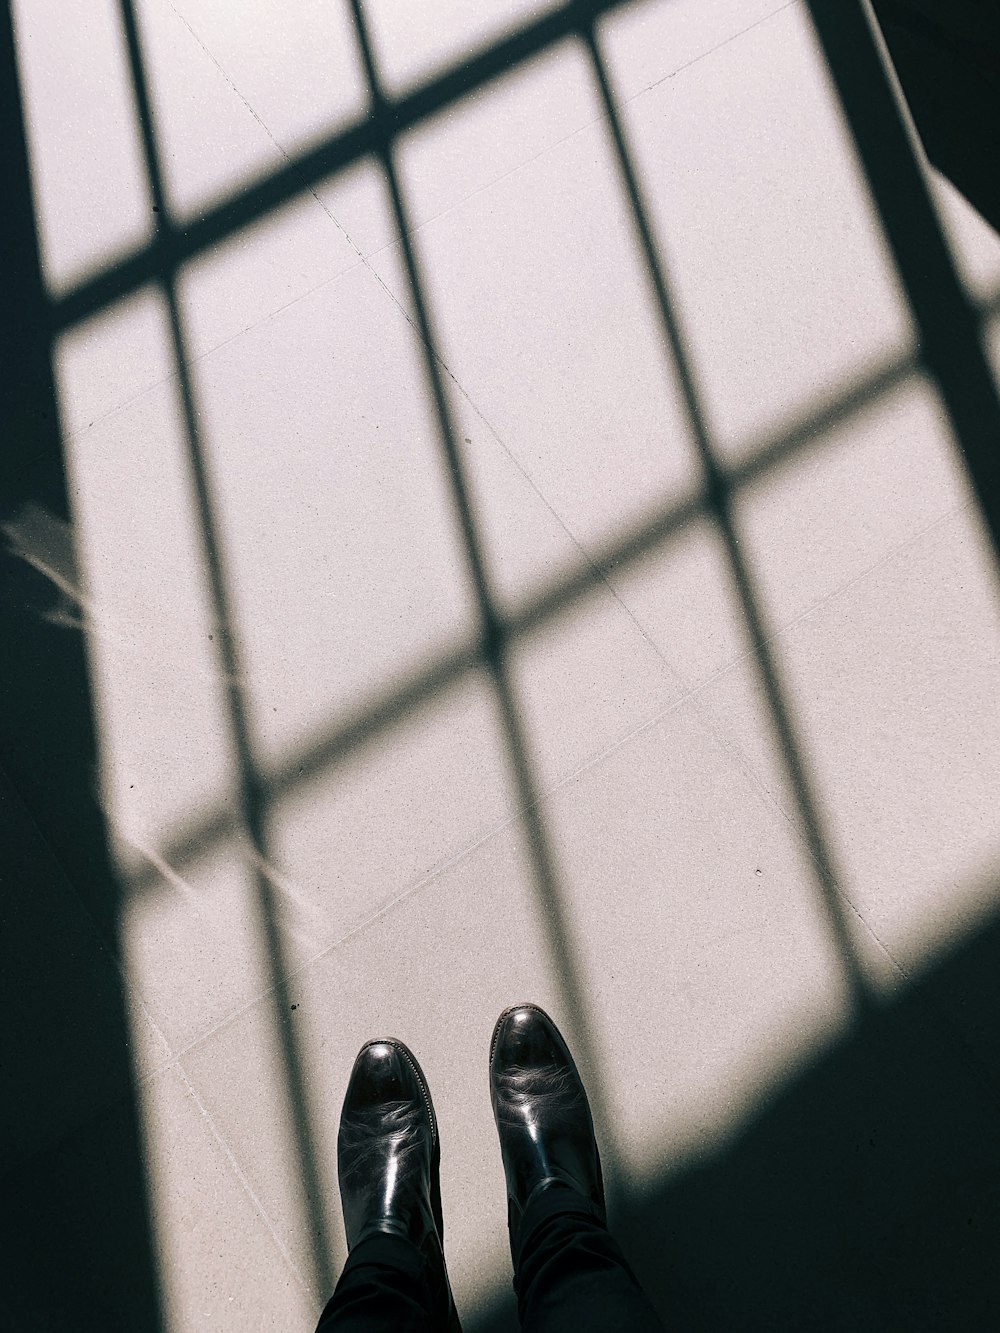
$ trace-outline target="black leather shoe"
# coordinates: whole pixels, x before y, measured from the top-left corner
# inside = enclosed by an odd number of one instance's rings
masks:
[[[606,1219],[602,1172],[587,1095],[569,1049],[552,1019],[536,1005],[522,1004],[503,1011],[495,1027],[490,1050],[490,1077],[493,1108],[498,1131],[507,1184],[509,1228],[513,1250],[518,1225],[529,1202],[541,1192],[556,1186],[567,1186],[595,1206],[603,1223]]]
[[[397,1039],[366,1043],[355,1061],[344,1102],[338,1140],[338,1168],[348,1250],[372,1235],[385,1234],[404,1238],[426,1254],[443,1253],[443,1227],[439,1181],[440,1146],[432,1103],[424,1076],[413,1054]]]

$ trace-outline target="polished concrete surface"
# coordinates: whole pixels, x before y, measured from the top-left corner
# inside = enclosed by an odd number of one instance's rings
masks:
[[[400,1036],[423,1062],[440,1116],[448,1262],[467,1324],[510,1320],[504,1195],[486,1084],[487,1039],[501,1007],[528,998],[547,1006],[568,1035],[591,1091],[617,1219],[661,1308],[713,1229],[700,1213],[677,1249],[642,1247],[640,1218],[685,1217],[670,1193],[735,1153],[806,1071],[833,1068],[867,1022],[893,1022],[962,1103],[929,1139],[992,1124],[979,1078],[990,1059],[975,1003],[931,995],[913,1018],[908,999],[990,929],[1000,901],[1000,604],[996,565],[938,394],[912,361],[915,332],[804,6],[794,0],[666,0],[621,8],[600,22],[597,38],[672,301],[704,427],[718,465],[738,471],[729,545],[701,503],[705,481],[698,441],[645,264],[587,46],[568,38],[400,137],[393,158],[425,309],[417,310],[384,172],[372,157],[321,181],[177,270],[177,329],[155,281],[65,332],[54,347],[72,526],[35,507],[4,525],[7,548],[52,579],[62,598],[64,635],[84,635],[97,740],[96,786],[123,891],[118,936],[152,1237],[166,1329],[310,1329],[344,1257],[334,1153],[340,1104],[355,1051],[370,1036]],[[118,4],[16,0],[14,19],[45,284],[57,298],[149,243],[164,215],[184,226],[363,116],[369,98],[348,4],[143,0],[135,7],[152,117],[142,140]],[[378,0],[364,7],[384,90],[400,96],[555,6]],[[34,1118],[21,1169],[44,1179],[52,1153],[102,1151],[122,1089],[96,1071],[87,1100]],[[1000,241],[943,180],[931,183],[966,291],[982,303],[1000,292]],[[76,969],[105,953],[54,872],[40,875]],[[719,1284],[770,1223],[733,1220],[743,1194],[719,1185]],[[447,461],[419,332],[428,317],[462,478]],[[792,1225],[829,1248],[821,1186],[801,1212],[775,1219],[775,1252]],[[514,627],[493,665],[481,658],[485,609]],[[743,1296],[794,1285],[777,1260]],[[165,206],[154,214],[146,175],[152,144]],[[783,702],[784,738],[776,729],[762,662]],[[808,1155],[826,1160],[822,1115]],[[857,409],[836,418],[835,403],[861,389]],[[198,493],[186,399],[205,483]]]

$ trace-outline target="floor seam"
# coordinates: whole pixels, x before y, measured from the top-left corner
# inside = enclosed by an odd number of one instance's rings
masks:
[[[360,262],[373,276],[413,330],[420,336],[416,325],[402,304],[381,277],[371,261],[400,244],[399,235],[366,253],[320,197],[314,184],[305,190],[330,219],[352,249]],[[425,227],[439,220],[481,193],[495,186],[604,120],[603,113],[575,129],[530,157],[467,194],[444,209],[410,228],[407,235],[413,238]],[[217,69],[223,79],[264,132],[287,165],[294,165],[294,160],[184,15],[168,0],[171,10],[188,31],[195,42]],[[671,72],[622,100],[622,105],[629,106],[676,74],[712,54],[801,0],[788,0],[785,4]],[[192,359],[199,360],[272,318],[276,314],[327,284],[322,282],[315,288],[272,312]],[[439,354],[436,359],[477,412],[471,397]],[[162,384],[174,376],[168,376],[156,383]],[[344,274],[337,274],[326,281],[333,281]]]
[[[538,794],[536,805],[549,800],[581,776],[675,712],[690,704],[701,722],[764,799],[798,833],[794,819],[767,786],[743,750],[720,737],[697,702],[701,694],[755,653],[752,647],[707,679],[684,690],[681,694],[595,754],[587,758]],[[407,899],[433,884],[441,875],[522,819],[528,807],[520,807],[476,836],[474,840],[436,864],[365,919],[289,972],[288,983],[321,959],[371,927]],[[974,502],[964,501],[886,553],[870,567],[814,603],[765,639],[765,644],[772,643],[810,615],[842,595],[890,560]],[[266,987],[176,1052],[178,1059],[244,1015],[273,993]],[[656,644],[637,624],[640,633],[679,685],[685,683]],[[600,582],[631,619],[635,618],[603,576]],[[838,891],[856,914],[861,912],[838,884]],[[589,567],[595,567],[580,547]],[[872,929],[862,916],[867,931]],[[881,948],[886,948],[872,931]]]
[[[769,646],[792,630],[802,621],[844,595],[859,583],[914,544],[973,505],[975,501],[970,499],[957,502],[946,511],[887,551],[872,564],[842,584],[826,593],[765,637],[761,646]],[[690,687],[691,695],[696,695],[708,689],[744,662],[757,651],[754,644],[718,668],[706,679]]]
[[[688,690],[594,755],[577,765],[567,774],[539,793],[535,805],[550,801],[582,775],[602,763],[644,733],[656,727],[672,714],[690,705],[715,742],[727,751],[740,770],[801,841],[801,833],[793,819],[767,787],[743,751],[720,738],[697,703],[699,696],[722,675],[734,669],[752,653],[752,649],[710,680]],[[440,862],[359,923],[288,972],[286,984],[290,985],[319,961],[334,954],[351,940],[369,930],[403,903],[433,885],[446,871],[455,867],[524,818],[525,808],[519,807],[480,834],[473,841]],[[874,565],[825,598],[768,639],[769,643],[816,608],[844,593],[869,574],[973,503],[966,500],[893,549]],[[179,1060],[238,1021],[272,995],[272,988],[265,988],[178,1050],[175,1058]],[[837,883],[836,890],[895,970],[905,979],[909,976],[841,885]]]
[[[264,1223],[277,1249],[304,1292],[311,1296],[315,1294],[279,1236],[276,1225],[246,1175],[224,1136],[219,1129],[182,1062],[178,1058],[177,1065],[179,1074],[188,1094],[193,1100],[216,1142],[221,1149],[233,1173]]]
[[[671,714],[690,704],[694,707],[699,719],[719,745],[728,752],[743,774],[798,835],[794,819],[768,788],[743,750],[720,737],[697,703],[699,696],[719,679],[754,654],[752,648],[707,681],[690,688],[597,753],[577,765],[568,773],[540,792],[535,804],[548,801],[586,772],[605,761],[640,735],[662,723]],[[457,865],[523,818],[525,807],[518,807],[502,820],[492,825],[463,847],[422,874],[374,912],[289,972],[288,983],[315,964],[373,926],[401,903],[430,886],[446,871]],[[878,562],[809,608],[765,640],[768,645],[812,612],[841,594],[914,542],[973,502],[969,501],[955,508],[888,553]],[[201,1033],[177,1052],[177,1058],[181,1058],[253,1009],[272,994],[271,989],[267,988],[257,993],[205,1032]],[[677,675],[653,641],[644,635],[672,674]],[[856,914],[857,907],[838,885],[838,891]],[[872,931],[881,948],[886,948]]]
[[[641,637],[650,646],[674,683],[683,687],[683,678],[658,650],[629,608],[621,601],[605,573],[600,573],[587,551],[488,418],[438,350],[434,347],[433,354],[438,364],[532,491],[542,503],[589,569],[596,575],[596,581],[607,590],[635,627]],[[399,238],[367,256],[314,191],[309,191],[351,245],[363,266],[368,270],[419,340],[420,332],[413,318],[374,267],[372,261],[379,253],[399,246]],[[434,217],[411,229],[409,235],[415,236],[418,231],[473,197],[554,150],[578,134],[603,120],[603,116],[599,116],[482,187]],[[257,115],[215,58],[187,22],[182,19],[196,41],[201,45],[226,80],[248,108],[279,151],[290,160],[264,121]],[[625,100],[627,105],[642,96],[649,89],[644,89]],[[725,45],[743,34],[739,32],[718,45]],[[774,15],[769,15],[742,31],[747,31]],[[799,0],[789,0],[781,9],[787,8]],[[703,58],[719,48],[715,47],[698,58]]]
[[[644,88],[641,95],[658,87],[665,82],[709,57],[751,31],[764,24],[789,8],[800,6],[800,0],[786,0],[786,3],[780,5],[775,9],[757,19],[745,28],[723,40],[709,50],[698,55]]]
[[[783,802],[770,789],[742,747],[721,736],[716,729],[710,710],[700,703],[700,697],[709,687],[756,652],[752,648],[694,691],[689,697],[692,708],[718,744],[725,749],[766,800],[789,826],[799,842],[803,839],[797,815],[787,810]],[[882,558],[840,587],[819,600],[783,627],[767,637],[764,642],[769,645],[808,616],[837,599],[906,550],[971,507],[975,501],[967,500],[958,504],[885,554]],[[856,917],[898,974],[906,981],[909,975],[844,886],[835,880],[835,891]],[[818,865],[811,851],[805,846],[810,861]]]
[[[289,971],[287,977],[287,985],[322,959],[336,952],[356,936],[363,934],[407,900],[428,888],[446,872],[470,858],[476,852],[522,820],[528,807],[520,806],[476,836],[473,840],[443,859],[361,921]],[[649,718],[643,721],[595,755],[591,756],[539,793],[531,808],[551,799],[580,776],[616,752],[641,733],[653,727],[684,704],[690,696],[684,694]],[[179,1048],[176,1058],[181,1059],[248,1013],[273,994],[273,988],[265,988],[256,993],[210,1028]]]
[[[471,200],[568,143],[574,138],[605,122],[606,117],[603,111],[491,180],[478,186],[463,197],[424,219],[411,230],[411,236],[447,216]],[[629,106],[679,73],[711,55],[789,7],[799,4],[802,0],[787,0],[787,2],[739,32],[732,35],[703,53],[621,100],[621,106]],[[368,253],[372,260],[398,244],[398,239],[386,241]]]
[[[363,265],[363,261],[357,260],[303,292],[291,298],[265,315],[215,343],[187,356],[186,361],[189,368],[196,365],[249,333],[262,327],[293,306],[308,299],[324,288],[358,271]],[[92,421],[71,431],[63,431],[62,438],[67,442],[82,440],[91,429],[133,406],[155,390],[177,380],[179,371],[171,370],[146,384],[134,394],[99,413]]]

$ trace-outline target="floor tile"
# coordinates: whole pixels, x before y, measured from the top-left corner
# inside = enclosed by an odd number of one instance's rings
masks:
[[[691,365],[709,430],[729,461],[744,457],[749,443],[774,428],[789,412],[796,412],[911,347],[911,327],[841,113],[803,6],[789,6],[629,104],[625,122]]]
[[[122,912],[120,935],[132,1010],[145,1009],[172,1049],[178,1051],[219,1024],[237,1008],[254,1000],[268,984],[268,960],[264,943],[264,925],[253,858],[244,841],[231,836],[210,847],[177,870],[158,856],[155,848],[122,839],[120,856],[131,872],[124,875],[126,899]],[[285,931],[296,939],[294,922]],[[288,914],[285,910],[280,917],[283,927]],[[148,858],[141,857],[140,848],[147,850]]]
[[[525,734],[525,747],[543,789],[594,757],[610,743],[658,713],[684,692],[681,680],[666,668],[652,645],[640,635],[633,623],[599,586],[596,593],[572,609],[558,614],[514,644],[511,653],[511,684]]]
[[[313,5],[299,8],[292,17],[270,0],[256,0],[251,22],[241,10],[239,21],[221,5],[180,5],[185,22],[281,152],[293,160],[357,122],[368,112],[369,96],[348,6]],[[590,92],[579,80],[553,79],[553,71],[579,66],[565,50],[542,65],[515,70],[398,139],[400,169],[410,190],[411,222],[416,225],[452,206],[593,119],[596,112]],[[389,201],[373,159],[368,159],[314,185],[315,193],[361,253],[368,254],[392,241],[396,233]],[[415,31],[408,16],[398,11],[380,30],[405,63],[420,58],[417,31],[457,55],[458,30],[472,16],[454,11],[436,26],[423,11]],[[502,16],[485,12],[472,22],[492,26]],[[391,67],[383,65],[382,74],[390,86],[396,82]],[[378,30],[381,16],[369,7],[368,20]]]
[[[248,683],[252,723],[265,758],[302,743],[333,716],[353,711],[369,696],[406,679],[426,658],[466,643],[476,632],[475,608],[445,463],[441,455],[410,331],[367,270],[355,270],[197,364],[196,386],[215,487],[218,521],[251,678]]]
[[[984,938],[985,950],[963,951],[886,1010],[874,1012],[769,1097],[750,1121],[694,1168],[662,1174],[638,1194],[620,1238],[635,1272],[651,1295],[659,1295],[665,1325],[701,1330],[730,1327],[841,1329],[989,1325],[995,1286],[992,1258],[997,1230],[998,1140],[993,1098],[985,1094],[960,1043],[927,1021],[928,1010],[947,992],[974,1008],[982,998],[984,1051],[995,1026],[996,1006],[987,999],[994,992],[996,924]]]
[[[432,7],[419,16],[413,11],[401,12],[387,0],[368,0],[363,10],[372,38],[382,77],[389,89],[398,91],[422,84],[436,71],[460,63],[462,58],[551,13],[557,8],[556,0],[493,0],[473,11],[455,0],[434,0]]]
[[[142,50],[143,67],[167,205],[180,218],[196,217],[211,202],[235,193],[243,183],[281,164],[281,154],[274,141],[169,0],[137,0],[137,29]],[[204,133],[210,123],[212,135]]]
[[[231,748],[221,715],[222,699],[216,655],[217,624],[210,608],[174,385],[165,383],[67,444],[67,465],[74,512],[73,540],[80,566],[76,613],[86,627],[93,682],[93,705],[102,743],[102,799],[109,818],[124,833],[144,845],[152,844],[163,820],[168,826],[220,793],[230,793]]]
[[[338,225],[311,193],[307,193],[193,260],[179,274],[178,293],[189,354],[197,356],[234,337],[295,302],[359,263],[358,255]]]
[[[625,742],[547,798],[538,810],[567,924],[562,964],[553,952],[549,913],[538,906],[535,865],[522,827],[509,826],[291,979],[288,1017],[302,1063],[330,1234],[339,1235],[333,1166],[338,1112],[354,1054],[367,1038],[393,1034],[404,1040],[425,1066],[442,1129],[444,1198],[451,1270],[460,1306],[474,1310],[506,1265],[502,1185],[486,1088],[486,1060],[491,1026],[503,1006],[529,997],[549,1008],[575,1048],[598,1115],[607,1168],[630,1190],[664,1165],[697,1158],[744,1117],[773,1084],[840,1030],[845,1010],[838,965],[811,896],[809,868],[788,823],[690,712],[679,710]],[[308,1252],[309,1233],[290,1167],[283,1064],[271,1007],[264,1001],[183,1054],[184,1067],[292,1253]],[[567,956],[578,977],[586,1011],[572,1005],[565,990]],[[866,966],[886,968],[878,950],[862,940]]]
[[[201,255],[180,270],[175,288],[185,360],[190,362],[235,337],[360,262],[357,255],[335,223],[313,197],[308,195]],[[80,434],[113,410],[134,401],[147,389],[178,376],[178,362],[171,330],[166,290],[152,283],[124,302],[69,329],[55,344],[55,362],[64,433]]]
[[[628,104],[625,120],[658,239],[676,279],[676,301],[709,428],[725,461],[741,459],[793,415],[847,389],[875,367],[909,353],[909,331],[848,146],[800,13],[788,8]],[[420,230],[417,251],[445,362],[576,538],[587,548],[700,484],[679,384],[668,367],[659,312],[651,301],[632,222],[605,129],[592,125]],[[799,108],[793,134],[774,95],[771,69],[787,67]],[[387,250],[373,261],[393,291],[403,293],[398,263]]]
[[[31,503],[2,521],[11,567],[58,589],[53,632],[86,636],[100,762],[94,781],[123,898],[116,940],[101,940],[83,902],[0,787],[8,885],[6,1009],[15,1026],[1,1209],[18,1220],[1,1305],[17,1328],[71,1326],[76,1301],[123,1327],[186,1330],[312,1328],[345,1256],[335,1165],[339,1111],[356,1050],[372,1036],[399,1035],[424,1064],[439,1116],[449,1269],[469,1333],[514,1329],[501,1161],[488,1098],[487,1043],[501,1008],[531,998],[553,1013],[574,1048],[594,1104],[615,1224],[658,1299],[681,1293],[677,1327],[805,1327],[825,1284],[834,1327],[889,1326],[915,1326],[953,1278],[988,1288],[994,1221],[997,896],[997,577],[939,401],[910,365],[914,335],[802,2],[665,0],[618,7],[596,27],[714,449],[743,479],[733,499],[736,534],[838,883],[845,942],[836,942],[716,531],[696,516],[645,557],[624,563],[608,553],[700,496],[696,451],[584,44],[574,35],[403,134],[393,146],[456,453],[446,459],[386,182],[375,159],[362,159],[179,268],[177,292],[215,530],[206,546],[199,523],[164,293],[153,284],[61,336],[54,350],[73,525]],[[368,97],[348,4],[135,0],[169,208],[186,223],[359,121]],[[82,14],[16,0],[14,13],[45,280],[57,296],[155,235],[117,5],[101,0]],[[404,8],[364,0],[386,90],[404,95],[491,40],[552,11],[549,0]],[[969,296],[998,304],[1000,241],[933,172],[930,184]],[[457,463],[502,657],[491,671],[451,463]],[[242,653],[229,675],[210,575],[215,557]],[[847,961],[879,1000],[852,1026]],[[878,1285],[916,1255],[923,1279],[898,1298]],[[248,720],[242,758],[227,711],[236,700]],[[575,578],[590,590],[559,606],[551,590]],[[256,847],[246,786],[264,802]],[[1000,369],[1000,314],[985,336]]]
[[[249,18],[243,11],[238,24],[222,5],[177,5],[184,21],[282,150],[294,156],[333,135],[365,113],[369,96],[348,8],[309,4],[289,16],[268,0],[256,0]],[[404,136],[399,145],[403,178],[408,187],[411,222],[419,226],[593,121],[599,114],[585,65],[570,38],[527,67],[508,73]],[[551,4],[526,3],[495,5],[473,14],[442,0],[433,19],[423,10],[419,19],[377,3],[363,8],[384,87],[393,95],[405,94],[472,52],[552,11]],[[741,15],[730,5],[658,4],[615,13],[604,26],[623,76],[622,91],[628,97],[708,53],[775,10],[774,0],[760,0]],[[393,240],[394,224],[373,172],[348,172],[317,190],[359,249],[367,255]]]
[[[461,1309],[476,1304],[479,1286],[508,1272],[501,1166],[488,1101],[487,1062],[491,1027],[503,1006],[526,996],[550,1005],[559,993],[547,977],[544,938],[531,895],[523,851],[515,837],[496,838],[443,874],[433,887],[407,896],[374,925],[320,958],[291,980],[288,997],[295,1008],[287,1015],[302,1059],[308,1108],[314,1129],[314,1155],[336,1267],[345,1255],[336,1178],[336,1137],[341,1105],[353,1060],[363,1042],[379,1035],[397,1035],[416,1054],[429,1080],[442,1138],[442,1184],[451,1275]],[[292,1254],[308,1255],[310,1240],[291,1141],[283,1062],[270,1004],[263,1002],[185,1054],[183,1064]]]
[[[132,402],[150,388],[169,379],[177,371],[171,344],[168,314],[161,289],[146,285],[131,297],[72,327],[57,340],[53,349],[53,363],[62,429],[65,437],[80,436],[115,409]]]
[[[200,360],[194,368],[200,433],[214,490],[221,559],[245,654],[239,692],[250,725],[253,781],[269,796],[263,872],[250,853],[217,643],[219,628],[206,585],[173,384],[164,383],[71,441],[73,477],[97,710],[103,738],[102,797],[131,899],[124,928],[132,981],[175,1050],[198,1038],[267,985],[265,959],[256,948],[258,875],[273,896],[289,958],[301,964],[502,823],[515,809],[679,697],[682,686],[606,586],[510,645],[507,682],[521,734],[513,739],[490,672],[468,673],[480,649],[479,617],[410,330],[388,295],[360,268]],[[465,398],[455,395],[468,483],[497,614],[513,615],[561,570],[586,567],[579,548]],[[529,786],[516,778],[522,759],[530,768]]]
[[[144,175],[140,135],[136,124],[118,7],[110,0],[68,10],[56,0],[12,6],[44,279],[51,290],[59,292],[113,256],[152,239],[153,219]]]
[[[880,941],[907,973],[914,973],[968,934],[996,906],[997,776],[994,743],[998,623],[995,569],[972,509],[963,509],[897,553],[893,558],[809,615],[772,645],[792,719],[843,888]],[[794,820],[797,808],[771,730],[752,658],[745,659],[701,693],[700,702],[721,734],[744,754],[761,781]]]
[[[591,127],[420,230],[416,248],[444,362],[547,501],[582,545],[606,538],[649,507],[687,491],[691,482],[691,452],[675,386],[665,373],[656,319],[646,294],[609,152],[599,127]],[[372,261],[394,292],[402,292],[395,255],[387,250]]]
[[[264,760],[280,759],[371,699],[406,683],[430,661],[477,645],[482,626],[449,463],[445,461],[412,333],[370,273],[359,269],[198,364],[197,381],[205,437],[217,483],[219,521],[251,676],[247,693]],[[499,606],[514,604],[558,562],[559,567],[579,564],[579,551],[551,511],[486,431],[457,445],[474,457],[466,483],[482,554]],[[664,676],[663,667],[610,598],[600,604],[616,627],[602,641],[624,655],[609,668],[642,710]],[[277,369],[285,357],[296,367],[291,380]]]
[[[629,98],[705,59],[759,24],[766,23],[790,4],[788,0],[754,0],[736,6],[728,0],[647,0],[643,3],[622,6],[603,16],[598,26],[600,45],[613,73],[619,95]]]
[[[581,45],[572,34],[520,68],[508,72],[405,135],[399,145],[401,175],[406,186],[412,223],[418,226],[455,206],[599,118],[601,112],[591,68]],[[609,15],[601,25],[602,38],[617,58],[622,96],[630,97],[693,59],[698,59],[776,7],[774,0],[757,0],[739,10],[727,3],[704,5],[674,1],[628,7]],[[383,79],[393,92],[406,93],[488,42],[554,11],[557,7],[547,2],[492,5],[472,13],[448,0],[440,0],[437,21],[402,13],[385,2],[366,7]],[[385,214],[379,215],[368,201],[334,187],[324,197],[366,254],[393,240]]]
[[[409,227],[417,228],[455,208],[593,121],[599,113],[582,52],[573,43],[561,43],[524,65],[518,67],[406,132],[396,142],[396,164],[404,194]],[[381,188],[346,178],[322,187],[318,193],[361,250],[369,256],[395,241],[397,230],[390,206]]]
[[[359,262],[358,254],[331,216],[309,192],[181,266],[176,285],[186,356],[196,357],[231,338]],[[284,160],[278,147],[173,9],[161,0],[150,0],[141,17],[142,34],[149,36],[147,58],[151,82],[159,89],[155,124],[162,143],[162,165],[173,207],[181,212],[200,212],[208,196],[236,192],[247,175],[279,168]],[[155,283],[120,305],[68,330],[55,347],[64,428],[72,434],[176,372],[165,291]],[[48,169],[63,190],[67,179],[45,166],[48,156],[64,153],[66,127],[42,122],[33,141],[33,159],[44,183]],[[122,191],[109,191],[93,204],[92,217],[106,220],[107,246],[93,257],[97,268],[113,265],[118,209],[124,207]],[[77,236],[76,216],[62,219],[67,206],[42,200],[44,218],[51,213],[56,253],[64,232]],[[204,120],[224,130],[214,146],[220,157],[213,165],[202,151]],[[68,81],[67,96],[87,97],[81,72]],[[152,243],[153,233],[147,228],[140,239]]]
[[[285,151],[296,152],[357,119],[367,108],[366,90],[348,6],[309,0],[290,9],[271,0],[251,0],[236,10],[222,0],[171,0],[195,38],[258,119]]]
[[[403,189],[408,228],[413,230],[453,208],[592,121],[598,115],[579,51],[562,45],[529,64],[504,73],[502,77],[400,135],[394,142],[394,163]],[[384,173],[374,158],[367,158],[316,186],[316,194],[361,253],[369,257],[395,242],[399,231]]]
[[[581,983],[597,1028],[597,1046],[604,1057],[609,1110],[626,1179],[636,1186],[654,1170],[695,1157],[750,1113],[769,1087],[838,1032],[849,1009],[844,966],[824,912],[814,869],[800,839],[731,750],[685,702],[561,786],[546,808],[565,884],[567,907],[581,959]],[[842,903],[857,966],[893,986],[889,961]]]
[[[969,500],[968,486],[940,401],[923,378],[914,375],[830,431],[804,436],[777,467],[765,469],[733,495],[735,544],[765,637],[774,635],[888,558],[892,552]],[[611,576],[611,585],[671,666],[692,688],[700,685],[748,651],[752,641],[722,531],[711,515],[704,515],[647,558]]]
[[[274,795],[268,818],[269,860],[259,868],[234,817],[217,842],[197,839],[174,857],[125,834],[120,835],[129,899],[122,927],[131,984],[177,1049],[198,1038],[268,986],[268,966],[261,942],[260,872],[274,908],[286,958],[299,966],[331,943],[364,926],[406,892],[501,825],[524,800],[534,798],[569,769],[593,756],[596,736],[614,737],[657,706],[657,698],[625,691],[602,668],[602,652],[618,630],[628,630],[611,615],[585,617],[580,626],[548,633],[517,650],[511,672],[525,754],[535,786],[522,789],[489,682],[480,676],[453,687],[340,758],[334,752],[321,769]],[[583,713],[590,717],[589,728],[572,725]],[[638,669],[618,651],[618,664]]]
[[[308,1289],[306,1279],[280,1244],[193,1091],[176,1068],[142,1087],[142,1125],[148,1163],[151,1216],[167,1326],[180,1328],[241,1326],[264,1330],[280,1326],[311,1327],[321,1305]]]

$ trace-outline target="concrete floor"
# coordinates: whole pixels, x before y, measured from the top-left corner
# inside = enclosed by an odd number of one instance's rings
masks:
[[[449,1269],[468,1326],[510,1321],[503,1181],[486,1085],[487,1039],[500,1008],[526,997],[546,1005],[571,1039],[591,1091],[622,1233],[638,1236],[637,1211],[738,1145],[777,1098],[853,1036],[853,975],[894,1013],[947,956],[987,931],[1000,903],[1000,607],[995,566],[934,386],[914,371],[828,429],[808,424],[842,394],[912,357],[915,335],[803,6],[795,0],[673,0],[622,8],[598,31],[718,460],[747,474],[735,500],[736,535],[819,824],[811,844],[720,533],[697,507],[703,478],[585,47],[569,40],[404,135],[395,157],[493,606],[519,625],[505,662],[514,715],[498,703],[497,678],[478,661],[480,614],[384,178],[370,160],[322,183],[180,269],[176,288],[222,575],[240,655],[228,688],[163,293],[152,284],[60,338],[55,355],[74,525],[62,577],[68,635],[84,632],[99,741],[99,790],[125,895],[119,931],[153,1232],[167,1329],[310,1329],[344,1257],[334,1154],[339,1110],[355,1051],[370,1036],[398,1035],[423,1062],[440,1115]],[[167,209],[188,220],[355,120],[368,99],[346,4],[144,0],[136,7]],[[14,12],[46,284],[58,296],[150,241],[155,231],[117,4],[18,0]],[[397,95],[552,6],[375,0],[366,7],[386,91]],[[1000,291],[1000,242],[944,182],[932,183],[964,283],[978,301]],[[246,834],[227,696],[246,706],[249,759],[268,801],[261,844]],[[58,546],[56,519],[33,512],[6,530],[16,551]],[[936,1035],[927,1047],[959,1088],[975,1061]],[[670,1252],[641,1254],[640,1273],[668,1309]],[[975,1045],[973,1010],[956,1005],[948,1022]],[[582,594],[561,603],[552,591],[597,568]],[[65,1132],[57,1118],[36,1147],[40,1163]],[[74,1132],[110,1134],[105,1105]],[[775,466],[754,467],[758,453],[794,439]],[[823,898],[821,854],[838,886],[832,905]],[[289,1093],[288,1058],[299,1066],[301,1094]],[[675,508],[689,520],[651,537]]]

